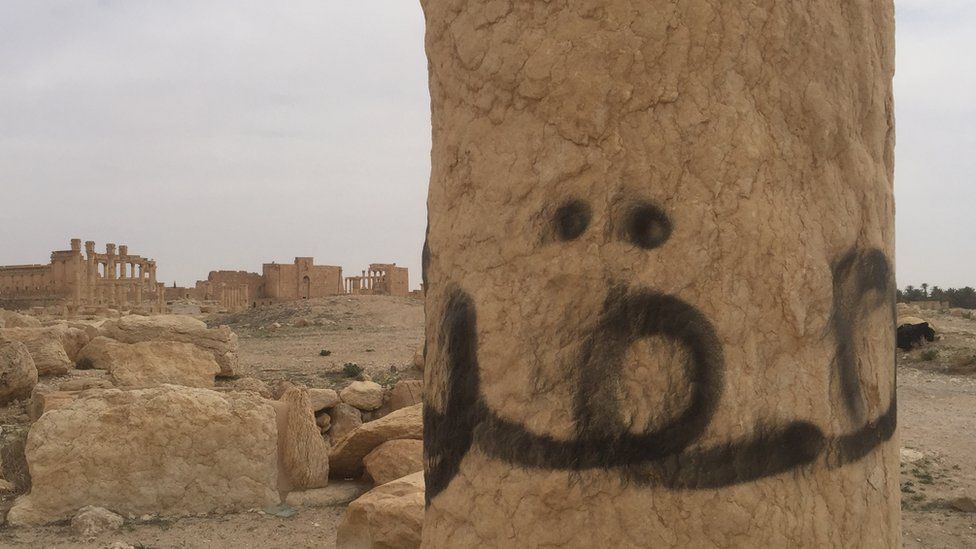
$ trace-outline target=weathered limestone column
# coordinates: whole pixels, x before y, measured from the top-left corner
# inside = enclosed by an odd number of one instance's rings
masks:
[[[433,118],[433,146],[425,272],[427,320],[425,439],[428,508],[424,528],[425,547],[899,547],[899,464],[895,433],[893,227],[893,1],[847,2],[757,2],[588,0],[581,2],[424,0]]]

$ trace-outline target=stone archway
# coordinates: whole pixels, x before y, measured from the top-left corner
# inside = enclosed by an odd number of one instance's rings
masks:
[[[302,280],[300,290],[300,294],[302,299],[310,299],[311,289],[310,277],[307,275],[305,275]]]

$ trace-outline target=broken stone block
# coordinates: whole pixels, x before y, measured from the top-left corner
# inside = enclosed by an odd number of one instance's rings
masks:
[[[362,459],[366,473],[378,486],[419,471],[423,471],[424,466],[423,459],[423,440],[401,439],[384,442],[374,449]]]
[[[12,401],[25,399],[29,396],[38,379],[38,373],[33,360],[27,346],[20,342],[6,339],[0,337],[0,404],[6,404]]]
[[[370,381],[355,381],[340,391],[339,395],[342,401],[363,411],[370,411],[378,409],[383,404],[384,394],[384,390],[382,386],[377,383]]]
[[[346,549],[371,549],[388,548],[407,549],[420,547],[424,516],[424,473],[419,472],[375,488],[351,503],[337,529],[337,546]]]
[[[70,518],[77,509],[90,504],[105,507],[126,515],[157,514],[163,516],[183,516],[201,513],[242,511],[277,504],[277,431],[275,410],[268,401],[246,393],[220,393],[205,389],[167,385],[148,389],[124,390],[112,389],[83,391],[75,401],[46,413],[35,422],[28,435],[26,453],[33,484],[30,494],[18,498],[8,517],[11,524],[34,525]]]
[[[335,441],[330,456],[330,468],[333,476],[348,478],[359,476],[363,468],[363,458],[378,446],[390,440],[405,439],[423,440],[422,405],[418,404],[394,412],[377,420],[362,425]]]

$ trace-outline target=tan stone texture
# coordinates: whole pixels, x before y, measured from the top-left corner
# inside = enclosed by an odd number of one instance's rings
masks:
[[[285,499],[286,504],[293,507],[329,507],[348,504],[367,492],[373,487],[372,483],[360,481],[344,481],[340,480],[331,482],[327,487],[307,490],[290,492]]]
[[[73,363],[68,357],[62,339],[62,333],[59,329],[45,328],[8,328],[0,330],[0,337],[22,342],[28,349],[35,364],[39,376],[56,375],[62,375],[66,373],[73,367]]]
[[[38,379],[38,372],[28,349],[22,342],[5,339],[0,336],[0,404],[6,404],[12,401],[25,399],[29,396]]]
[[[423,440],[416,440],[404,439],[385,442],[377,447],[364,457],[363,462],[367,474],[378,486],[419,471],[423,471]]]
[[[340,398],[338,394],[335,390],[322,388],[309,388],[308,390],[311,406],[314,412],[318,412],[321,410],[334,407],[340,402]]]
[[[113,362],[112,350],[125,345],[111,338],[103,336],[99,336],[90,341],[85,347],[80,350],[76,358],[76,366],[80,369],[86,370],[93,369],[104,370],[109,371]]]
[[[0,308],[0,328],[38,328],[42,326],[41,322],[36,318],[18,313],[14,311],[8,311]]]
[[[134,344],[121,344],[111,351],[113,361],[109,368],[112,380],[116,386],[145,388],[165,384],[182,385],[192,387],[210,388],[214,386],[214,379],[221,369],[214,360],[213,354],[192,344],[167,341],[148,341]]]
[[[281,399],[287,406],[287,421],[285,431],[279,434],[279,449],[284,470],[288,478],[290,487],[300,490],[325,487],[328,483],[329,469],[329,446],[322,437],[320,429],[316,423],[314,413],[310,404],[308,389],[301,387],[293,387],[286,390]]]
[[[423,439],[422,405],[418,404],[394,412],[377,420],[361,425],[340,439],[335,440],[330,457],[330,469],[334,477],[356,477],[363,469],[363,458],[378,446],[387,441],[401,439]]]
[[[214,378],[220,371],[212,352],[192,344],[173,341],[145,341],[131,344],[123,343],[104,337],[98,337],[78,352],[78,363],[84,367],[108,371],[114,384],[120,387],[150,387],[163,384],[170,384],[209,388],[214,387]]]
[[[238,345],[237,336],[226,326],[210,329],[201,321],[188,316],[174,315],[143,316],[131,315],[106,324],[105,331],[107,336],[124,343],[136,343],[146,341],[173,341],[193,344],[212,352],[216,361],[220,367],[220,376],[233,376],[238,366]]]
[[[101,506],[122,514],[175,516],[201,513],[241,511],[279,503],[276,487],[277,437],[274,409],[262,398],[244,393],[221,394],[210,390],[164,385],[156,388],[124,391],[115,389],[85,391],[75,402],[44,414],[30,429],[26,451],[32,479],[31,493],[18,499],[7,518],[11,524],[28,525],[66,519],[86,505]]]
[[[378,410],[381,416],[396,410],[421,403],[423,394],[423,380],[403,380],[396,383],[388,392],[382,407]]]
[[[337,442],[347,434],[358,427],[363,424],[363,420],[361,411],[354,407],[344,403],[340,403],[328,411],[331,419],[331,423],[329,435],[333,443]]]
[[[350,504],[337,530],[337,547],[344,549],[408,549],[420,547],[421,536],[424,520],[424,474],[419,472],[375,488]]]
[[[427,514],[423,541],[427,547],[898,547],[900,533],[893,363],[893,8],[891,0],[787,2],[628,1],[537,2],[422,0],[427,24],[433,139],[425,281],[427,321],[426,384]]]
[[[370,381],[354,381],[340,391],[339,395],[342,401],[359,409],[365,411],[370,411],[378,409],[383,404],[384,396],[384,390],[382,386],[377,383]]]

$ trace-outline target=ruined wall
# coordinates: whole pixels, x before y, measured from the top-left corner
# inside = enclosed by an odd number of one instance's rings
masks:
[[[427,508],[423,537],[427,547],[900,547],[898,443],[895,436],[893,154],[893,8],[891,0],[783,2],[645,1],[533,2],[424,0],[434,135],[425,267],[427,327],[425,438]]]
[[[211,271],[208,276],[208,282],[218,285],[222,283],[231,286],[236,286],[247,285],[247,300],[253,302],[264,295],[264,278],[261,274],[242,271]]]
[[[333,266],[318,266],[314,265],[312,258],[296,258],[295,263],[290,265],[274,264],[267,264],[263,265],[264,289],[264,296],[273,299],[297,299],[323,297],[335,295],[342,293],[342,272],[341,267]]]

